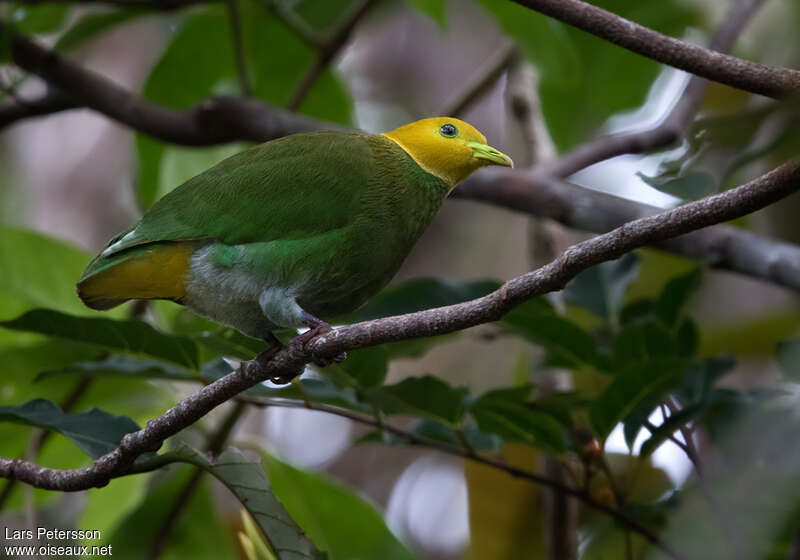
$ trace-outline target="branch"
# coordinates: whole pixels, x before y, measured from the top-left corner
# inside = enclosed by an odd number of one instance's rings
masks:
[[[80,0],[77,2],[74,0],[14,0],[15,3],[20,4],[35,5],[47,3],[92,4],[110,5],[123,7],[136,8],[143,8],[161,11],[171,11],[189,6],[211,3],[222,0]],[[9,2],[12,0],[0,0],[0,4]]]
[[[14,34],[12,41],[12,59],[19,67],[40,77],[74,101],[73,107],[81,106],[88,107],[132,128],[164,141],[193,146],[211,145],[235,141],[264,141],[297,132],[339,127],[335,125],[292,114],[255,99],[223,96],[207,98],[191,109],[180,110],[170,109],[145,100],[99,74],[71,62],[22,35]],[[69,107],[43,98],[37,114],[62,110]],[[21,109],[12,111],[14,119],[6,118],[5,123],[19,120]],[[0,35],[5,31],[15,33],[5,24],[0,21]]]
[[[708,85],[705,79],[693,75],[679,102],[664,121],[653,129],[637,132],[609,135],[587,143],[558,159],[540,166],[537,170],[539,175],[563,178],[593,164],[624,154],[638,154],[669,146],[678,142],[685,134],[688,127],[699,110]],[[733,45],[744,27],[758,8],[763,4],[764,0],[735,0],[725,19],[710,41],[709,48],[721,52],[728,51]]]
[[[517,3],[587,32],[638,54],[702,77],[746,91],[775,98],[783,98],[800,92],[800,71],[752,62],[685,42],[665,35],[580,0],[512,0]]]
[[[437,114],[451,116],[457,116],[461,114],[478,98],[493,86],[506,70],[516,57],[521,56],[514,42],[508,40],[502,47],[494,52],[481,66],[463,89],[453,98],[443,105]]]
[[[50,469],[17,459],[0,458],[0,477],[19,480],[39,488],[64,491],[74,491],[103,486],[111,479],[132,472],[134,460],[144,452],[158,450],[164,441],[195,422],[217,406],[256,384],[271,378],[289,379],[300,374],[312,358],[335,356],[345,351],[408,339],[440,335],[498,320],[514,307],[533,297],[560,289],[578,273],[598,263],[614,259],[629,251],[723,221],[731,220],[753,212],[775,202],[800,189],[800,162],[794,160],[746,184],[720,194],[626,224],[610,232],[572,246],[555,260],[539,269],[508,281],[500,289],[481,298],[455,305],[348,325],[318,336],[302,345],[291,344],[277,352],[271,360],[245,362],[235,371],[192,394],[160,416],[148,422],[145,428],[126,435],[117,449],[101,457],[92,466],[71,470]]]
[[[348,42],[356,26],[363,18],[378,2],[377,0],[361,0],[360,4],[347,15],[344,20],[319,45],[319,50],[312,66],[308,72],[302,79],[287,104],[287,109],[294,111],[298,109],[328,66]]]

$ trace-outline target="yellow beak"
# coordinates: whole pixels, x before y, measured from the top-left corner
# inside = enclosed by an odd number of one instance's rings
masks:
[[[507,155],[492,147],[478,142],[467,142],[466,145],[472,149],[474,158],[486,160],[493,164],[514,168],[513,160]]]

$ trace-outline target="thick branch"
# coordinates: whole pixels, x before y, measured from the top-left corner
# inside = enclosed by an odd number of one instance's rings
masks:
[[[512,0],[517,3],[566,23],[638,54],[708,79],[750,92],[776,98],[786,97],[800,92],[800,71],[784,68],[769,66],[745,60],[685,42],[665,35],[580,0]]]
[[[201,146],[242,140],[263,141],[284,136],[295,132],[337,127],[272,107],[261,101],[249,98],[223,97],[207,98],[192,109],[180,110],[170,109],[145,100],[99,74],[81,67],[50,51],[24,36],[15,35],[12,44],[13,62],[23,69],[40,77],[75,101],[75,105],[88,107],[130,127],[165,141],[186,145]],[[67,106],[55,106],[51,102],[42,104],[41,110],[62,110]],[[6,24],[0,23],[0,33]]]

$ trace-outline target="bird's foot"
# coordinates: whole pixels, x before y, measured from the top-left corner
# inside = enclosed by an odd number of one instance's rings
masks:
[[[292,339],[290,344],[295,345],[303,351],[306,351],[306,345],[314,338],[322,334],[332,331],[333,329],[328,323],[306,312],[303,312],[302,320],[310,329]],[[338,363],[344,361],[347,356],[345,352],[333,357],[325,357],[317,355],[312,352],[312,360],[314,364],[320,367],[325,367],[333,363]]]
[[[257,355],[254,360],[260,364],[265,365],[281,350],[284,348],[284,344],[271,332],[264,339],[270,344],[266,349]],[[294,373],[289,376],[276,376],[269,378],[269,381],[275,384],[282,385],[289,384],[296,375]]]

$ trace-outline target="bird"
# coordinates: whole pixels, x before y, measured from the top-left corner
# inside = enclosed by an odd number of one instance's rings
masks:
[[[513,167],[513,159],[487,144],[485,136],[468,123],[449,116],[422,119],[381,134],[337,131],[321,131],[289,135],[250,148],[224,160],[172,190],[153,205],[136,224],[112,238],[104,249],[91,261],[77,282],[77,294],[87,307],[105,311],[132,299],[168,299],[212,320],[270,343],[271,353],[282,346],[274,331],[308,327],[297,339],[304,342],[332,328],[327,321],[353,311],[388,284],[452,190],[472,172],[489,165]]]

